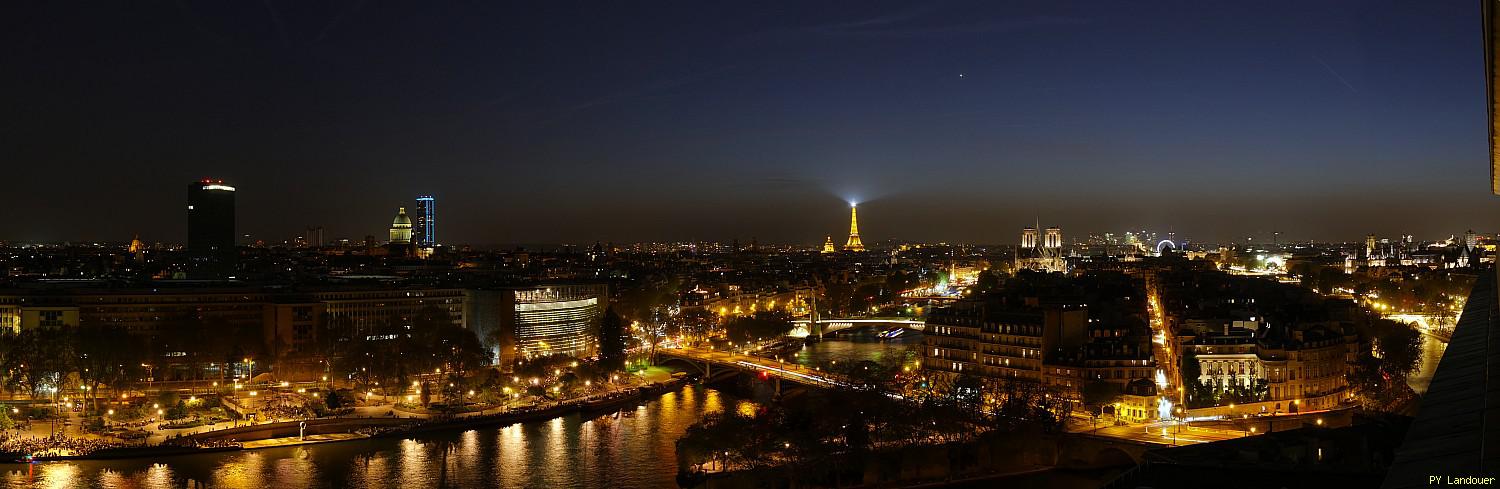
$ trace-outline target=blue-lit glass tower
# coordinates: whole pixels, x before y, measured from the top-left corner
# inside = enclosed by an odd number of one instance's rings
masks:
[[[432,247],[436,245],[435,218],[435,199],[429,195],[422,195],[416,198],[415,212],[414,241],[418,247]]]

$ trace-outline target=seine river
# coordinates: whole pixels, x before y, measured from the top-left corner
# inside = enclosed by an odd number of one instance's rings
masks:
[[[675,440],[704,414],[726,410],[754,411],[756,405],[711,388],[691,385],[615,415],[583,418],[577,414],[545,421],[404,439],[386,438],[284,448],[133,460],[62,462],[26,465],[0,465],[0,484],[8,488],[164,488],[195,487],[273,489],[340,487],[369,488],[439,487],[570,488],[643,488],[676,487]],[[865,332],[809,345],[796,356],[800,363],[876,359],[920,343],[919,333],[884,342]]]
[[[1434,374],[1447,347],[1447,343],[1440,340],[1433,336],[1424,334],[1422,338],[1422,352],[1417,370],[1408,377],[1408,385],[1419,394],[1425,394]]]

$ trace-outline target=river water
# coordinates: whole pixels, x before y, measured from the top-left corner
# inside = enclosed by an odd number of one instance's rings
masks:
[[[711,388],[690,385],[614,415],[582,417],[576,414],[550,420],[409,438],[384,438],[306,446],[132,460],[55,462],[27,465],[0,464],[0,488],[162,488],[195,487],[272,489],[342,487],[365,488],[442,487],[561,488],[676,488],[675,441],[705,414],[731,409],[749,412],[757,407],[752,403]],[[797,354],[797,362],[812,365],[830,361],[874,360],[920,343],[920,335],[914,334],[883,342],[868,332],[852,332],[844,336],[810,345]]]
[[[1447,347],[1447,343],[1431,335],[1422,334],[1422,350],[1417,370],[1407,377],[1407,383],[1417,394],[1425,394],[1434,374]]]

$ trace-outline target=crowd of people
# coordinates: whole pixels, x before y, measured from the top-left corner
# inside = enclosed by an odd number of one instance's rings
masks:
[[[260,414],[266,419],[301,419],[311,417],[311,414],[308,409],[302,406],[276,405],[261,408]]]
[[[232,439],[227,440],[194,440],[194,446],[200,448],[216,448],[241,447],[242,443]]]
[[[45,437],[27,436],[5,436],[0,439],[0,453],[28,455],[36,457],[75,456],[88,455],[100,450],[128,447],[128,445],[120,441],[92,438],[78,438],[59,435]]]

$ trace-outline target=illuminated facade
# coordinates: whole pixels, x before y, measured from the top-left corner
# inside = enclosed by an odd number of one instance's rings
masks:
[[[0,333],[7,332],[16,333],[20,332],[21,301],[19,297],[9,296],[0,296]]]
[[[400,207],[397,214],[393,220],[389,233],[389,243],[395,245],[403,245],[412,243],[412,231],[413,225],[411,220],[406,213],[405,207]]]
[[[1266,400],[1259,404],[1268,412],[1280,412],[1337,408],[1346,398],[1349,387],[1346,375],[1357,354],[1359,341],[1352,329],[1335,323],[1301,325],[1290,327],[1280,325],[1251,328],[1226,327],[1222,332],[1208,332],[1181,338],[1183,350],[1192,352],[1199,365],[1199,383],[1217,390],[1251,387],[1264,381]]]
[[[1149,333],[1138,328],[1110,325],[1089,320],[1087,306],[1077,303],[1057,302],[1021,309],[996,309],[979,301],[968,300],[932,310],[927,319],[922,352],[923,371],[950,376],[964,374],[993,379],[1033,382],[1076,399],[1085,383],[1100,381],[1126,386],[1143,381],[1150,382],[1158,367],[1151,353]],[[1152,399],[1140,401],[1130,414],[1141,417],[1151,416],[1147,408],[1156,402]]]
[[[550,285],[506,290],[502,295],[499,313],[500,361],[503,366],[515,361],[551,355],[586,357],[594,355],[597,350],[596,337],[600,321],[609,303],[605,285]]]
[[[947,307],[933,309],[929,314],[924,335],[923,368],[928,370],[1040,382],[1053,375],[1050,366],[1044,365],[1044,353],[1082,348],[1088,340],[1088,310],[1080,304],[1049,304],[1043,307],[1009,310],[992,309],[979,301],[961,301]],[[1078,368],[1057,374],[1065,376],[1078,374]],[[1066,387],[1077,387],[1077,383],[1068,383]]]
[[[1063,241],[1061,229],[1057,227],[1048,227],[1039,234],[1039,227],[1026,226],[1022,229],[1020,245],[1015,254],[1015,267],[1020,268],[1050,272],[1068,272],[1067,260],[1063,255]]]
[[[1044,233],[1044,237],[1043,248],[1050,249],[1058,249],[1062,248],[1062,237],[1060,228],[1056,227],[1048,227]]]
[[[1352,269],[1360,265],[1371,267],[1383,267],[1410,266],[1419,264],[1413,255],[1412,251],[1415,247],[1411,237],[1407,236],[1393,244],[1390,239],[1377,239],[1373,233],[1366,236],[1363,255],[1356,261],[1351,257],[1346,257],[1346,268]]]
[[[1023,228],[1021,234],[1021,248],[1026,249],[1033,249],[1038,247],[1038,233],[1037,228],[1028,226]]]
[[[234,275],[238,252],[235,246],[235,188],[219,180],[204,179],[190,183],[188,187],[188,244],[187,249],[190,261],[190,274],[197,278],[227,278]]]
[[[857,223],[857,207],[851,206],[850,234],[843,249],[847,251],[864,251],[865,249],[859,235]]]
[[[825,254],[834,253],[837,251],[836,247],[830,236],[826,236],[821,252]]]

